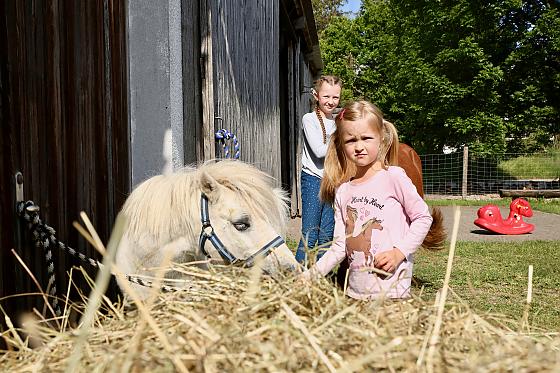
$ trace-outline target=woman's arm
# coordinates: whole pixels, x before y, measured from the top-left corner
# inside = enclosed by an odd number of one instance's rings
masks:
[[[317,158],[325,158],[328,146],[328,140],[326,144],[323,143],[323,132],[317,117],[316,113],[310,113],[305,115],[302,119],[302,126],[304,135],[306,140],[309,145],[310,149]]]

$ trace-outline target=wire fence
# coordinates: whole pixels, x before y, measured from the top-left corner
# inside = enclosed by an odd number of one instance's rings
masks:
[[[530,154],[510,153],[488,156],[469,155],[466,146],[463,151],[447,154],[434,154],[420,155],[422,162],[424,189],[425,194],[450,195],[474,195],[497,194],[502,190],[560,190],[560,151]]]

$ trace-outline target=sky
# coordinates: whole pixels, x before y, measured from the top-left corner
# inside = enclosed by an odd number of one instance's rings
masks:
[[[346,4],[346,5],[343,6],[342,9],[344,12],[357,12],[359,9],[361,4],[361,0],[348,0]]]

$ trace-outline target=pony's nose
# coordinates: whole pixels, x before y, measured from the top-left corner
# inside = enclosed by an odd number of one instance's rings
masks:
[[[301,266],[296,260],[294,255],[285,243],[284,243],[274,249],[274,253],[280,267],[294,271],[301,270]]]

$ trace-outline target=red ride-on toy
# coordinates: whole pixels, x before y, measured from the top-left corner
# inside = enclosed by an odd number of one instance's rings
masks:
[[[534,229],[534,225],[524,222],[522,216],[531,217],[533,214],[531,207],[528,201],[521,198],[517,198],[510,203],[510,212],[508,218],[504,220],[501,215],[500,209],[495,205],[489,204],[480,208],[477,213],[478,217],[474,222],[474,224],[481,228],[500,234],[511,235],[523,234],[532,232]]]

